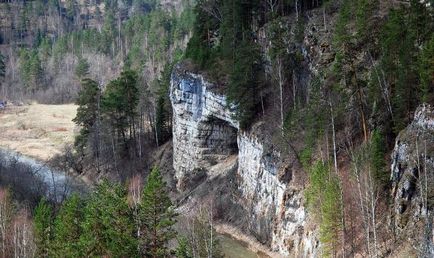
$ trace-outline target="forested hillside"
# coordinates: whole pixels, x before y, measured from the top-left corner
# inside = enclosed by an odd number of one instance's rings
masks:
[[[241,129],[259,137],[263,143],[272,143],[271,148],[287,155],[280,159],[290,159],[294,154],[303,168],[308,183],[304,192],[306,205],[311,214],[313,223],[319,226],[319,238],[324,256],[349,255],[362,252],[371,257],[386,256],[397,251],[388,248],[390,238],[403,239],[404,235],[419,239],[410,245],[418,245],[418,240],[423,243],[416,253],[429,256],[430,233],[417,238],[412,230],[420,230],[411,222],[401,222],[384,227],[391,215],[390,204],[397,194],[396,181],[390,180],[390,168],[396,166],[396,161],[389,158],[399,133],[412,122],[417,107],[423,103],[434,104],[434,14],[431,1],[378,1],[374,0],[356,1],[234,1],[200,1],[196,9],[197,17],[192,38],[188,45],[186,56],[193,64],[193,70],[205,75],[211,81],[218,82],[218,88],[212,90],[225,94],[231,106],[236,107],[236,116]],[[426,186],[419,189],[421,193],[428,192],[432,182],[425,178]],[[414,195],[403,190],[399,198],[410,200]],[[402,218],[407,208],[405,203],[396,216]],[[425,225],[429,228],[432,215],[425,215]],[[415,139],[417,149],[425,134],[430,132],[421,132],[421,139]],[[428,203],[423,209],[433,209]],[[426,197],[429,204],[432,197]]]
[[[81,78],[89,77],[97,81],[102,86],[119,74],[124,67],[138,70],[142,82],[148,85],[147,90],[151,91],[154,84],[165,64],[180,58],[194,19],[191,1],[171,1],[162,3],[155,1],[42,1],[7,1],[0,4],[0,46],[7,65],[5,80],[2,84],[2,94],[6,98],[23,100],[28,97],[47,103],[61,103],[74,101],[78,91]]]
[[[154,148],[170,137],[170,104],[168,98],[169,78],[172,65],[181,59],[190,35],[194,20],[193,1],[72,1],[11,1],[0,3],[1,26],[0,35],[0,43],[1,59],[6,68],[1,85],[1,100],[9,100],[17,104],[34,101],[51,104],[74,103],[87,106],[87,101],[93,101],[93,105],[79,110],[75,122],[82,128],[74,147],[75,152],[58,161],[81,173],[85,170],[119,174],[119,167],[126,166],[128,171],[117,176],[125,178],[136,166],[141,168],[149,166],[149,162],[140,161],[151,152],[143,149]],[[129,82],[119,85],[121,78],[128,78]],[[124,85],[130,86],[129,91],[123,91]]]
[[[76,103],[74,143],[49,161],[48,165],[70,177],[86,179],[89,189],[72,194],[65,189],[61,200],[48,196],[52,185],[39,178],[37,169],[20,164],[20,160],[0,153],[0,257],[223,257],[231,253],[220,246],[221,233],[244,241],[243,246],[261,257],[432,257],[434,253],[433,231],[434,187],[434,0],[250,0],[36,0],[32,1],[7,1],[0,3],[0,114],[14,115],[3,100],[19,105],[34,101],[51,104]]]

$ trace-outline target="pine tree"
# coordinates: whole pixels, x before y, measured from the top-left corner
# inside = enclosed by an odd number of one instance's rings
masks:
[[[202,68],[205,68],[213,62],[213,47],[212,43],[211,38],[216,30],[218,29],[219,21],[216,17],[214,17],[205,11],[204,5],[207,4],[207,1],[201,0],[197,2],[194,12],[196,17],[193,29],[193,34],[188,44],[186,51],[186,57],[191,59]],[[220,1],[215,1],[217,6],[220,6]]]
[[[172,73],[173,64],[167,64],[161,75],[161,79],[158,82],[157,102],[156,113],[156,134],[158,138],[158,143],[162,144],[170,138],[172,130],[171,125],[172,116],[169,95],[170,79],[171,71]]]
[[[81,257],[79,242],[81,233],[81,228],[80,223],[83,219],[82,208],[82,203],[78,195],[74,194],[65,201],[55,219],[54,224],[54,237],[51,257]]]
[[[34,223],[35,241],[37,247],[36,256],[39,257],[49,257],[49,254],[52,242],[52,209],[49,203],[43,198],[35,209],[34,219]]]
[[[339,238],[342,226],[341,223],[342,220],[341,195],[339,180],[336,175],[331,174],[330,168],[327,164],[320,162],[316,162],[311,168],[309,172],[309,178],[310,184],[306,191],[306,196],[308,207],[312,211],[314,218],[320,224],[320,240],[323,245],[324,251],[324,256],[328,257],[332,256],[338,249]]]
[[[120,77],[112,81],[107,86],[102,101],[102,109],[114,129],[121,135],[124,146],[124,150],[128,151],[127,137],[129,132],[130,139],[135,136],[135,122],[137,114],[138,96],[138,77],[136,72],[130,70],[126,70],[121,73]]]
[[[192,251],[191,253],[191,248],[186,238],[184,237],[182,237],[178,239],[178,246],[176,250],[176,257],[179,258],[193,258]]]
[[[261,63],[261,59],[258,47],[253,43],[247,40],[244,40],[237,49],[234,64],[234,68],[230,76],[230,80],[227,91],[228,100],[237,106],[237,110],[236,117],[240,123],[240,127],[244,129],[248,128],[255,118],[260,101],[259,97],[260,87]]]
[[[423,48],[422,52],[419,57],[419,65],[418,69],[421,80],[421,95],[422,93],[421,100],[424,102],[434,104],[434,32],[431,40],[427,42]]]
[[[90,68],[89,64],[85,58],[80,57],[78,61],[78,63],[75,70],[75,73],[78,79],[81,79],[89,75],[89,68]]]
[[[94,191],[87,202],[84,211],[84,218],[81,224],[82,229],[82,233],[80,237],[80,242],[82,249],[82,256],[89,257],[109,256],[110,257],[137,257],[136,249],[137,244],[134,238],[134,223],[128,206],[126,190],[120,185],[116,184],[111,184],[104,180]]]
[[[375,181],[378,186],[382,186],[387,183],[388,179],[388,175],[386,169],[386,162],[385,157],[387,149],[386,143],[382,134],[379,130],[375,130],[372,134],[370,150],[370,157]]]
[[[340,234],[342,227],[341,223],[342,219],[342,215],[341,202],[342,202],[340,192],[341,194],[339,179],[332,175],[326,182],[321,203],[320,241],[323,243],[324,253],[324,257],[334,257],[334,255],[338,249],[338,247],[340,240]]]
[[[160,257],[169,257],[169,251],[167,246],[168,242],[176,236],[176,231],[172,228],[175,223],[175,214],[172,208],[172,204],[167,192],[165,184],[160,174],[159,169],[154,167],[148,177],[142,195],[142,203],[140,209],[141,222],[143,222],[142,245],[143,255],[146,257],[151,257],[155,258]]]
[[[100,114],[100,101],[101,91],[98,85],[98,83],[90,79],[87,78],[82,81],[82,88],[80,92],[76,103],[78,106],[76,117],[72,120],[78,125],[81,126],[80,133],[75,140],[75,147],[79,152],[83,152],[86,146],[86,144],[91,133],[94,132],[95,126],[99,118]]]

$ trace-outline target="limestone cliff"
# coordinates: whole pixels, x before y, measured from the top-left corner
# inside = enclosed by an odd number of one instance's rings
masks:
[[[300,166],[295,158],[283,162],[279,153],[269,144],[257,136],[261,123],[254,125],[250,132],[240,131],[238,123],[233,119],[233,110],[229,108],[225,97],[213,92],[214,85],[206,80],[203,76],[185,70],[181,64],[174,68],[171,80],[170,96],[173,108],[173,144],[174,152],[173,163],[176,175],[178,189],[182,191],[191,191],[203,178],[212,177],[217,173],[226,173],[213,168],[216,164],[225,160],[230,156],[234,154],[238,155],[238,166],[236,170],[235,201],[244,211],[247,224],[245,230],[261,242],[282,255],[312,256],[317,243],[304,236],[310,233],[305,230],[307,216],[303,203],[302,187],[292,182]]]
[[[404,235],[413,234],[410,238],[417,242],[420,241],[420,237],[428,240],[431,253],[434,254],[434,247],[432,243],[432,212],[434,197],[434,179],[433,175],[434,167],[434,108],[429,105],[422,105],[416,111],[413,122],[404,130],[398,136],[394,150],[392,154],[391,177],[393,188],[392,192],[393,196],[392,223],[396,226],[398,233]],[[426,229],[426,234],[420,234]]]

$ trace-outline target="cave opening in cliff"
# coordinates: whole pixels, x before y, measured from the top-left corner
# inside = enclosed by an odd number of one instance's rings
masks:
[[[227,156],[231,155],[238,154],[238,148],[237,139],[238,129],[232,125],[227,121],[216,117],[212,117],[206,121],[206,128],[205,139],[206,145],[211,149],[214,155],[223,155]]]

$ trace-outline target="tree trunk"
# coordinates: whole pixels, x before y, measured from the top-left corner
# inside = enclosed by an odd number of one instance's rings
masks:
[[[284,113],[283,102],[283,87],[284,81],[282,72],[283,68],[282,60],[279,57],[277,61],[278,63],[278,71],[279,81],[280,99],[280,109],[281,127],[281,132],[283,137],[284,120],[284,116],[283,111]]]

